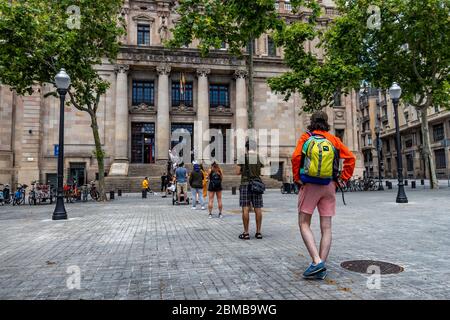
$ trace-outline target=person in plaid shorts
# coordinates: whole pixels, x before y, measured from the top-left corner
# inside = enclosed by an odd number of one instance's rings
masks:
[[[250,207],[254,207],[256,222],[256,230],[255,239],[262,239],[261,229],[262,221],[262,216],[263,198],[262,194],[253,194],[249,188],[249,182],[253,179],[259,179],[261,175],[261,168],[264,166],[259,156],[256,151],[256,142],[251,140],[246,142],[246,148],[245,159],[239,159],[236,173],[241,176],[241,184],[239,189],[240,193],[240,205],[242,208],[242,215],[244,231],[238,238],[245,240],[250,240],[249,229],[249,215]]]

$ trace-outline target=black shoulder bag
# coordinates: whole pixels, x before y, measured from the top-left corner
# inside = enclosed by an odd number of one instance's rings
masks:
[[[245,159],[245,161],[246,175],[249,180],[249,186],[248,186],[250,191],[255,194],[263,194],[265,191],[265,185],[259,177],[251,179],[253,178],[250,177],[250,173],[248,161],[248,156],[246,156]]]

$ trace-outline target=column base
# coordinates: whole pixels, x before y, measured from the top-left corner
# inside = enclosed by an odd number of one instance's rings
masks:
[[[126,161],[117,160],[110,166],[109,176],[128,176],[129,163]]]

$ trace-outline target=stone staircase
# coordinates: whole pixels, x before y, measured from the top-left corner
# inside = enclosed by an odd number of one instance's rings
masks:
[[[129,169],[128,176],[109,176],[105,178],[106,188],[107,192],[114,190],[114,191],[121,190],[125,193],[130,193],[141,192],[141,183],[144,177],[148,177],[150,182],[150,188],[153,190],[158,192],[160,188],[161,175],[166,171],[166,166],[158,164],[130,164]],[[240,176],[235,174],[235,166],[233,165],[226,164],[221,165],[224,175],[223,183],[222,183],[224,190],[230,190],[234,187],[238,188],[240,183]],[[268,176],[263,176],[262,179],[265,184],[267,189],[279,189],[282,183]],[[192,164],[185,164],[188,172],[192,172]]]

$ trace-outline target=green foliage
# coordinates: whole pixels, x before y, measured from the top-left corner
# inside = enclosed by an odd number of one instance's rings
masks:
[[[345,65],[356,66],[361,70],[361,79],[366,79],[376,87],[389,88],[393,81],[397,81],[403,89],[402,99],[420,108],[425,108],[435,104],[449,107],[450,38],[450,0],[391,0],[387,1],[377,0],[354,0],[350,1],[338,0],[337,3],[342,16],[336,19],[335,23],[325,36],[325,46],[330,59],[341,59]],[[371,28],[367,22],[373,12],[367,10],[370,5],[375,5],[380,8],[381,22],[380,28]]]
[[[268,30],[278,28],[281,22],[278,18],[275,9],[275,2],[272,0],[181,0],[177,9],[180,19],[172,30],[174,36],[172,40],[168,41],[169,46],[177,48],[190,43],[195,39],[200,40],[199,48],[204,55],[208,53],[210,49],[221,47],[222,43],[227,43],[229,47],[230,52],[236,55],[241,55],[242,48],[245,47],[250,40],[258,37]]]
[[[95,114],[100,96],[106,92],[110,84],[103,80],[95,70],[95,66],[101,64],[103,58],[111,60],[115,59],[119,51],[120,45],[117,38],[126,32],[118,15],[123,2],[122,0],[108,0],[104,1],[86,0],[60,0],[56,1],[46,0],[38,0],[16,1],[0,0],[0,82],[10,85],[20,94],[31,93],[31,87],[36,84],[53,83],[54,77],[60,68],[65,68],[72,81],[71,101],[77,108]],[[73,27],[72,12],[66,10],[73,5],[80,7],[80,21],[79,28]]]

